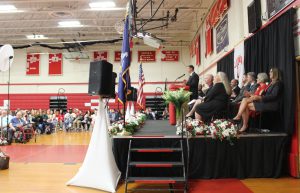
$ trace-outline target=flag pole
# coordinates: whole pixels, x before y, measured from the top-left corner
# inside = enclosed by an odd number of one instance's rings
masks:
[[[123,107],[124,116],[123,114],[124,118],[123,116],[124,125],[124,129],[125,128],[126,122],[125,123],[126,111],[126,102],[125,100]]]

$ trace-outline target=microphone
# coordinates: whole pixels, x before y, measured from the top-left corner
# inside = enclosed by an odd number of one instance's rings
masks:
[[[176,78],[175,82],[176,81],[181,78],[185,76],[185,74],[182,75],[177,78]]]
[[[10,61],[12,58],[13,60],[13,56],[9,56]]]

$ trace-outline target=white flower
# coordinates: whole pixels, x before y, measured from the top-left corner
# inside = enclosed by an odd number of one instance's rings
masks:
[[[124,126],[123,128],[123,124],[119,124],[118,126],[120,130],[123,130]]]

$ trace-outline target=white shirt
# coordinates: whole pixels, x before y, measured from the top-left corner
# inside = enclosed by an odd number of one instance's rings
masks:
[[[6,127],[7,123],[7,116],[3,117],[1,115],[0,120],[0,127]],[[12,117],[10,114],[8,117],[8,123],[10,123],[12,118]]]

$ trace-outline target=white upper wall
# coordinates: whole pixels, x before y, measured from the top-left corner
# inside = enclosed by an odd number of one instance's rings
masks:
[[[48,54],[46,53],[40,55],[40,75],[36,76],[30,76],[26,75],[26,56],[27,52],[26,48],[21,50],[15,50],[15,55],[13,64],[11,70],[11,93],[57,93],[59,88],[64,88],[67,93],[86,93],[88,89],[87,85],[89,76],[89,64],[93,57],[93,52],[89,53],[90,59],[86,60],[74,61],[66,59],[63,59],[63,75],[59,76],[48,76]],[[179,58],[179,62],[161,62],[161,51],[156,52],[156,63],[143,63],[143,68],[146,82],[164,82],[166,78],[169,81],[174,81],[177,77],[186,72],[185,66],[190,64],[190,58],[188,48],[174,47],[162,49],[165,50],[178,50],[180,54]],[[130,69],[131,79],[132,82],[138,82],[138,70],[139,64],[137,60],[137,52],[140,51],[155,50],[147,46],[135,46],[132,50],[133,56]],[[108,61],[113,63],[113,71],[119,74],[120,70],[120,62],[114,62],[114,51],[119,51],[121,47],[103,47],[102,51],[108,51]],[[8,79],[8,72],[0,72],[0,90],[0,94],[3,94],[7,92],[7,87],[2,84],[6,84]],[[146,85],[144,91],[147,92],[155,92],[155,88],[158,86],[164,88],[164,84]],[[82,83],[77,85],[63,84],[65,83]],[[51,85],[43,85],[43,84],[51,83]],[[57,85],[52,85],[53,83],[60,83]],[[19,84],[26,83],[26,85],[21,85]],[[42,48],[40,52],[43,52]],[[132,85],[136,87],[138,85]]]

